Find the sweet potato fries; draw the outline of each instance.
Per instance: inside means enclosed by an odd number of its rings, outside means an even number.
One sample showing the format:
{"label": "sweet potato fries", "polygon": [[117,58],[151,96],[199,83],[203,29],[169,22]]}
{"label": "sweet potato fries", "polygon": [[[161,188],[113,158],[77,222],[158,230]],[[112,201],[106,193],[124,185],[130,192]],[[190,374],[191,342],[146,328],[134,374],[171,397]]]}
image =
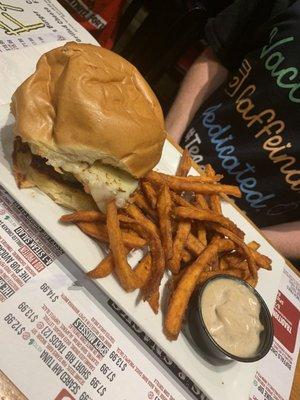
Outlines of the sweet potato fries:
{"label": "sweet potato fries", "polygon": [[[238,187],[220,184],[221,175],[217,175],[209,164],[199,176],[188,176],[191,166],[191,160],[185,150],[175,176],[150,171],[141,181],[138,189],[132,196],[127,206],[122,209],[117,209],[114,200],[108,201],[106,214],[95,211],[78,211],[61,217],[61,222],[77,224],[81,230],[98,241],[108,244],[111,252],[88,274],[92,279],[103,278],[114,273],[123,289],[129,292],[138,289],[142,298],[147,301],[154,312],[158,313],[160,302],[160,285],[164,275],[168,276],[169,300],[164,319],[164,331],[169,340],[174,340],[178,337],[190,298],[195,288],[211,277],[220,274],[226,274],[242,278],[255,287],[258,282],[258,268],[271,269],[271,260],[258,252],[259,245],[255,242],[244,243],[244,233],[228,218],[222,215],[221,199],[225,194],[241,197]],[[143,248],[145,254],[135,268],[131,267],[127,260],[128,253],[137,248]]]}

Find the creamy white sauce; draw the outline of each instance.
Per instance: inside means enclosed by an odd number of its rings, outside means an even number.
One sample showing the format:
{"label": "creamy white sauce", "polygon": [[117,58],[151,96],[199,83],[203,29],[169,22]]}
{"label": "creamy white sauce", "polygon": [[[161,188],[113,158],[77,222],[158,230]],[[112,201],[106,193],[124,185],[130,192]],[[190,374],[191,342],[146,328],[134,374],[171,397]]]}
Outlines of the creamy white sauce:
{"label": "creamy white sauce", "polygon": [[231,354],[241,357],[247,357],[255,355],[260,343],[260,332],[264,329],[259,319],[260,311],[260,303],[254,294],[244,285],[234,280],[221,278],[213,281],[207,285],[203,292],[200,305],[204,322],[209,332],[218,345]]}

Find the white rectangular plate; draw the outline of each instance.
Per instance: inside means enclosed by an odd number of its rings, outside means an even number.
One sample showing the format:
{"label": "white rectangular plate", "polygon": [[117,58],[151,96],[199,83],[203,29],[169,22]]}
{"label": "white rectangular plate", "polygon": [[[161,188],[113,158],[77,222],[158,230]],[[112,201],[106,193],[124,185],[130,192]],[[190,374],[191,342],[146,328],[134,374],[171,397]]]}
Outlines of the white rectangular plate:
{"label": "white rectangular plate", "polygon": [[[250,364],[234,363],[225,367],[214,367],[205,362],[194,350],[184,335],[181,333],[177,341],[171,342],[166,339],[162,330],[162,314],[154,315],[147,304],[143,303],[136,304],[137,293],[125,293],[113,277],[110,276],[97,282],[101,289],[109,295],[111,299],[123,308],[128,314],[179,366],[208,396],[214,399],[237,399],[241,400],[248,399],[257,363]],[[92,269],[100,260],[103,255],[98,245],[81,232],[77,227],[61,225],[58,221],[59,217],[64,214],[65,210],[39,191],[31,189],[18,190],[11,172],[12,130],[13,119],[9,113],[9,105],[0,106],[0,127],[1,131],[0,140],[0,182],[14,197],[85,272]],[[273,271],[260,270],[257,289],[265,300],[270,310],[272,311],[285,261],[268,243],[254,226],[246,220],[241,212],[228,203],[223,203],[224,214],[231,219],[245,232],[247,241],[255,240],[261,244],[261,252],[272,259]],[[161,160],[156,169],[169,173],[174,174],[181,154],[166,140]]]}

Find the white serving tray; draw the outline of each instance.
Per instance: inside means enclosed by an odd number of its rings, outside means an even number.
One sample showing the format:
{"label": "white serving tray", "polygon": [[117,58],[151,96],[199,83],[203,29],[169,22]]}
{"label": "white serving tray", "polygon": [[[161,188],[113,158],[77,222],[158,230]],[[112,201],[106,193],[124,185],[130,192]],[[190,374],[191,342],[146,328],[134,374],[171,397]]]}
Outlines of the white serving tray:
{"label": "white serving tray", "polygon": [[[259,362],[250,364],[236,363],[223,367],[214,367],[205,362],[194,350],[184,335],[180,334],[178,340],[173,342],[168,341],[162,332],[162,316],[160,312],[156,317],[150,309],[148,304],[142,303],[137,304],[137,292],[129,294],[123,291],[113,276],[96,281],[103,291],[124,310],[178,365],[210,398],[218,400],[248,399],[254,375]],[[103,255],[98,245],[81,232],[76,226],[69,226],[63,225],[58,222],[59,217],[67,211],[56,204],[44,194],[35,189],[18,190],[11,172],[12,129],[13,119],[9,112],[9,106],[1,105],[0,110],[0,183],[9,192],[84,271],[92,269],[99,261]],[[228,203],[223,203],[222,207],[225,215],[232,219],[246,234],[246,241],[255,240],[261,244],[261,252],[271,258],[273,267],[272,271],[259,270],[259,280],[257,289],[263,297],[272,312],[273,307],[285,261],[260,234],[258,230],[250,223],[246,219],[241,212]],[[166,141],[164,146],[162,158],[157,167],[160,171],[174,174],[176,170],[180,156],[179,152],[170,142]]]}

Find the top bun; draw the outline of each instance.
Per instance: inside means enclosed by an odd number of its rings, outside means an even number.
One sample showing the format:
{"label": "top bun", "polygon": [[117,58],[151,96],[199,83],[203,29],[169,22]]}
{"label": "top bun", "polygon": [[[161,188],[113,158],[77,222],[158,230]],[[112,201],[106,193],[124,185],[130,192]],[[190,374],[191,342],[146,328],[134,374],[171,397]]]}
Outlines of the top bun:
{"label": "top bun", "polygon": [[61,161],[74,162],[86,162],[91,165],[97,160],[113,165],[138,178],[142,176],[154,167],[160,159],[165,136],[163,114],[157,99],[149,86],[135,67],[117,54],[98,46],[70,42],[43,55],[38,62],[36,70],[15,92],[12,99],[12,112],[16,118],[15,133],[30,145],[32,152],[48,159],[53,166]]}

